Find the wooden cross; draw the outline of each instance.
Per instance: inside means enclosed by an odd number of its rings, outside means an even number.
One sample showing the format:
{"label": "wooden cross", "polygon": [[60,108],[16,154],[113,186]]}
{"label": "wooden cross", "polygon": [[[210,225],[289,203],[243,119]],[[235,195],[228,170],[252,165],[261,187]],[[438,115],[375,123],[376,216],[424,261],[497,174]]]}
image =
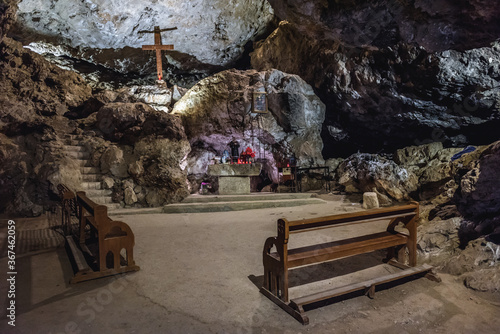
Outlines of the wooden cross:
{"label": "wooden cross", "polygon": [[173,50],[175,46],[171,45],[162,45],[161,38],[161,32],[166,31],[176,30],[177,27],[162,29],[159,28],[159,26],[155,26],[153,31],[140,31],[137,33],[154,33],[155,45],[143,45],[141,50],[155,50],[156,52],[157,70],[158,80],[162,80],[163,76],[162,69],[162,65],[161,50]]}

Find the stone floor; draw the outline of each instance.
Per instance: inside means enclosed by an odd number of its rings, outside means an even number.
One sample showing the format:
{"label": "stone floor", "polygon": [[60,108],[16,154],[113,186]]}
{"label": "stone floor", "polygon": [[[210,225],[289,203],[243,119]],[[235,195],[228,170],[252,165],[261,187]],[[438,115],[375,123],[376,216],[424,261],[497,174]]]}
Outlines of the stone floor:
{"label": "stone floor", "polygon": [[[424,279],[415,280],[377,292],[373,300],[363,295],[307,311],[311,325],[303,326],[261,294],[258,287],[262,280],[262,247],[266,238],[276,234],[276,219],[282,217],[293,219],[311,217],[360,209],[359,203],[340,196],[331,196],[331,205],[318,204],[298,207],[215,213],[130,215],[113,218],[127,222],[134,232],[136,240],[135,259],[141,270],[127,275],[105,278],[72,285],[68,284],[72,271],[67,255],[54,231],[47,232],[47,228],[58,221],[46,217],[36,220],[16,219],[19,252],[16,261],[17,270],[16,293],[16,327],[9,326],[4,315],[0,321],[0,333],[276,333],[451,333],[497,333],[500,326],[500,296],[480,294],[467,289],[453,276],[441,274],[443,282],[437,283]],[[309,276],[302,286],[293,289],[292,293],[318,284],[329,285],[352,280],[354,276],[347,276],[350,272],[378,262],[382,254],[374,253],[369,255],[336,261],[327,265],[302,269],[315,275],[300,275],[300,271],[292,275],[292,280],[300,281],[300,277]],[[1,308],[6,310],[7,292],[6,278],[0,280]],[[19,245],[39,238],[55,239],[45,244],[39,242],[37,249]],[[2,220],[0,226],[0,250],[5,250],[6,220]],[[360,232],[346,229],[328,235],[333,239]],[[7,257],[0,259],[0,278],[7,272]],[[296,242],[304,245],[318,237],[313,235]],[[20,239],[22,235],[34,234],[34,238]],[[335,277],[327,281],[333,271]],[[365,225],[362,232],[369,232]]]}

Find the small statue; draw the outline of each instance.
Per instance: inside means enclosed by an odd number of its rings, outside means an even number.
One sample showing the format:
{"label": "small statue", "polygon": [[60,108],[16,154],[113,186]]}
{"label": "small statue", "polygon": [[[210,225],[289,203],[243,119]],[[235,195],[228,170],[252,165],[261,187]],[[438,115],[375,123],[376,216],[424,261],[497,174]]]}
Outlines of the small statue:
{"label": "small statue", "polygon": [[224,150],[221,160],[221,163],[226,164],[230,162],[231,158],[228,150]]}

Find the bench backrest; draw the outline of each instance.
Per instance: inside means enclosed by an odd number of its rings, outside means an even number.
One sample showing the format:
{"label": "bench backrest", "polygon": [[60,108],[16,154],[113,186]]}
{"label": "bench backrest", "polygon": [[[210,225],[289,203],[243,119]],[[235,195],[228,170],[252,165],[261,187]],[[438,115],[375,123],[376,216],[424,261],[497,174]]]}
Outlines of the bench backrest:
{"label": "bench backrest", "polygon": [[[419,206],[418,202],[411,202],[410,204],[399,206],[384,208],[374,209],[363,211],[341,214],[315,218],[292,221],[285,219],[278,219],[278,238],[287,243],[290,234],[317,230],[326,228],[365,223],[372,221],[391,220],[388,226],[387,230],[393,231],[395,226],[400,222],[406,225],[411,222],[415,222],[418,217],[419,211]],[[417,226],[411,226],[412,229]]]}
{"label": "bench backrest", "polygon": [[80,217],[83,217],[85,212],[94,217],[97,224],[109,220],[107,213],[107,206],[98,204],[94,202],[86,196],[85,192],[77,192],[77,201],[81,211],[80,213]]}

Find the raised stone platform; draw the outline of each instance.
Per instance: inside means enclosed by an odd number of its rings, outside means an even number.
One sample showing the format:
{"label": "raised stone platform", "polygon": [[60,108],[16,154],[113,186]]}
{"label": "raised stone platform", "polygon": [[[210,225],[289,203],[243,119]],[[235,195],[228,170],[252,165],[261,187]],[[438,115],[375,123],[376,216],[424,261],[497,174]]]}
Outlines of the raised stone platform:
{"label": "raised stone platform", "polygon": [[217,164],[208,166],[208,174],[212,176],[218,176],[219,186],[219,195],[231,195],[250,194],[250,176],[259,176],[261,169],[261,163],[254,163],[252,164]]}
{"label": "raised stone platform", "polygon": [[163,207],[163,213],[189,213],[212,212],[236,211],[257,209],[287,207],[291,207],[314,204],[326,204],[328,202],[318,198],[314,198],[312,193],[291,193],[287,194],[265,193],[254,193],[247,195],[205,195],[193,194],[186,198],[182,203],[170,204]]}

